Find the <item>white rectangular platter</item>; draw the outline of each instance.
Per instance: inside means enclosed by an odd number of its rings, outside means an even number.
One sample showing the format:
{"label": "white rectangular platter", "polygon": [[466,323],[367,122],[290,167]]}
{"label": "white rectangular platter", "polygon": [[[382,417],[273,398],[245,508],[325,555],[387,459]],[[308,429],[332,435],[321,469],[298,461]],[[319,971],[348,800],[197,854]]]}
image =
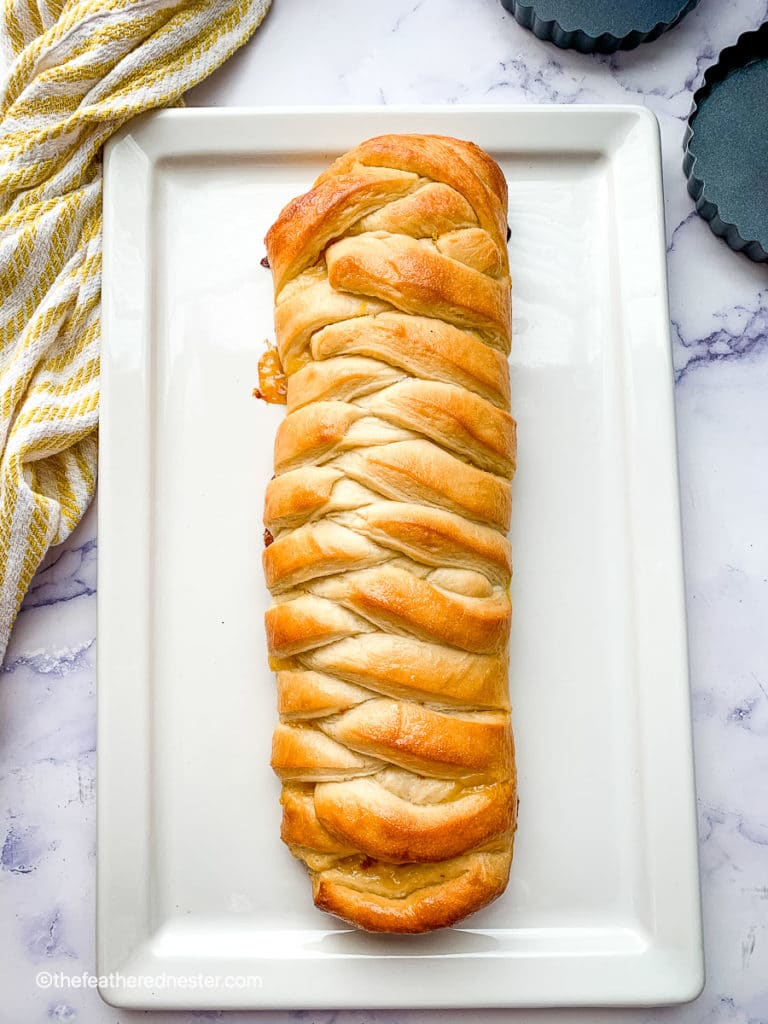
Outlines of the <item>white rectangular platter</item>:
{"label": "white rectangular platter", "polygon": [[[414,109],[171,111],[133,123],[106,153],[103,377],[99,498],[98,973],[131,976],[101,985],[104,998],[115,1005],[160,1008],[443,1007],[661,1004],[692,999],[703,980],[682,568],[658,130],[652,114],[630,107],[426,108]],[[271,276],[261,265],[264,233],[287,200],[304,190],[335,156],[371,135],[395,131],[435,132],[473,140],[494,155],[509,179],[514,321],[513,410],[520,426],[512,537],[515,560],[511,685],[519,765],[520,819],[511,882],[503,898],[458,927],[412,938],[359,933],[313,908],[308,879],[279,840],[279,786],[268,765],[276,702],[261,620],[268,598],[261,576],[263,490],[272,473],[272,437],[283,412],[253,399],[257,359],[273,330]]]}

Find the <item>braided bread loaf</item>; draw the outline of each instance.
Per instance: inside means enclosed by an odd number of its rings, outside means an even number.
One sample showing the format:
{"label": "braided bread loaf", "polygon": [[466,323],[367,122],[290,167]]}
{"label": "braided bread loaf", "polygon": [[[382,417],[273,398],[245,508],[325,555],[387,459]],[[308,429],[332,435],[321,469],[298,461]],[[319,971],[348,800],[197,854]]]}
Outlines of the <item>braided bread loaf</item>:
{"label": "braided bread loaf", "polygon": [[266,492],[264,570],[274,601],[265,618],[271,666],[277,673],[280,719],[274,735],[272,766],[283,782],[283,840],[310,871],[316,905],[366,930],[415,933],[451,924],[500,895],[508,880],[516,813],[515,777],[507,682],[510,614],[509,483],[515,468],[515,424],[509,413],[510,286],[506,245],[506,183],[497,165],[476,145],[438,136],[392,135],[369,140],[336,161],[307,193],[287,205],[265,238],[275,286],[277,347],[287,380],[287,415],[277,432],[274,476]]}

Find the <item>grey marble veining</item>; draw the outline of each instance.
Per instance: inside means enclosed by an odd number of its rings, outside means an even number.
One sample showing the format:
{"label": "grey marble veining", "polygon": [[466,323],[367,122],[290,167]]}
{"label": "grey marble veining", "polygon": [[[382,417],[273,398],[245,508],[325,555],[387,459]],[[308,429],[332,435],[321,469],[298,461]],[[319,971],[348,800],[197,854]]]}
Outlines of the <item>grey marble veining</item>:
{"label": "grey marble veining", "polygon": [[[228,1024],[252,1020],[391,1024],[424,1024],[438,1020],[556,1024],[764,1024],[768,1018],[768,523],[768,271],[730,252],[693,213],[681,170],[681,141],[693,91],[719,50],[768,17],[767,0],[706,0],[673,31],[638,51],[595,57],[557,50],[520,28],[495,0],[391,0],[387,4],[356,0],[274,0],[274,9],[252,43],[190,97],[192,104],[409,103],[643,103],[659,117],[663,140],[670,294],[679,437],[708,982],[702,997],[687,1007],[622,1011],[312,1013],[227,1015]],[[0,1024],[42,1022],[213,1021],[220,1014],[134,1014],[110,1010],[93,991],[42,991],[33,982],[40,970],[94,971],[95,809],[95,662],[96,522],[93,508],[74,535],[47,559],[28,594],[0,678],[0,919],[4,927],[0,968]]]}

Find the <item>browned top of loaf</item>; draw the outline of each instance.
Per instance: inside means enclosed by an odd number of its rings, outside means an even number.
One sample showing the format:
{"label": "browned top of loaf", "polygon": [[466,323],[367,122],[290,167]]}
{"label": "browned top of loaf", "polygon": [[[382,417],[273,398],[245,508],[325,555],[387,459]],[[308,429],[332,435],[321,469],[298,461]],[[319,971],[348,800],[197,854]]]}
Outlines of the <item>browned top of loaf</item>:
{"label": "browned top of loaf", "polygon": [[402,134],[370,139],[335,161],[307,193],[287,204],[265,239],[275,285],[277,350],[287,377],[287,414],[277,433],[273,477],[266,491],[265,524],[274,538],[264,553],[264,571],[274,602],[265,616],[270,663],[277,673],[280,720],[273,738],[272,766],[283,782],[282,839],[310,871],[316,905],[370,931],[416,932],[451,925],[499,895],[507,884],[516,818],[516,780],[507,683],[511,556],[507,533],[511,510],[510,480],[516,465],[516,427],[509,411],[510,286],[506,242],[507,185],[496,163],[475,144],[442,136]]}

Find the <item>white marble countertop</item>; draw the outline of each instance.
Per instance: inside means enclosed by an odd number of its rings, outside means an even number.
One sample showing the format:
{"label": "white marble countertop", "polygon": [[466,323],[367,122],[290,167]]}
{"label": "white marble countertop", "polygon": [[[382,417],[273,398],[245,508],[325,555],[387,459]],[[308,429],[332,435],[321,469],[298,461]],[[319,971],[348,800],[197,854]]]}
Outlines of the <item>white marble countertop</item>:
{"label": "white marble countertop", "polygon": [[[587,57],[543,44],[517,25],[496,0],[325,0],[274,0],[274,8],[252,42],[189,98],[194,105],[493,103],[643,103],[658,115],[663,135],[670,284],[686,562],[702,878],[708,979],[702,997],[686,1007],[621,1011],[300,1013],[228,1016],[228,1021],[398,1022],[465,1021],[561,1022],[758,1024],[768,1019],[768,543],[768,271],[731,252],[694,213],[681,170],[681,144],[692,91],[720,49],[768,17],[767,0],[705,0],[679,27],[649,46],[611,57]],[[0,916],[3,937],[0,961],[0,1021],[100,1022],[214,1020],[218,1013],[169,1015],[121,1013],[104,1005],[94,991],[45,991],[34,984],[37,971],[94,972],[96,517],[92,508],[74,535],[50,556],[31,588],[14,632],[0,684]]]}

